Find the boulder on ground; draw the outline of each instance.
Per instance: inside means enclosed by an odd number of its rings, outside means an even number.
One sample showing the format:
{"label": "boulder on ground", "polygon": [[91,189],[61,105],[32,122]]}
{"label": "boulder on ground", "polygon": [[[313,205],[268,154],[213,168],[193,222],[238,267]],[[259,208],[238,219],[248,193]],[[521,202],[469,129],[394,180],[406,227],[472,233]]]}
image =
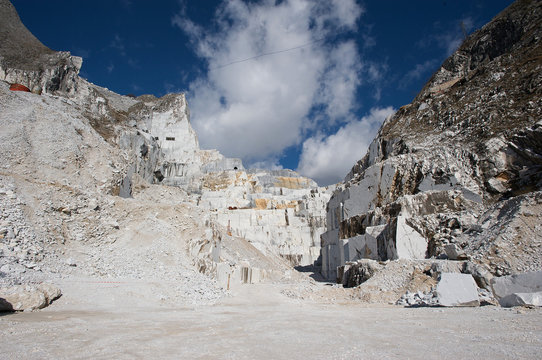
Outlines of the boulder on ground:
{"label": "boulder on ground", "polygon": [[5,288],[0,288],[0,312],[13,311],[25,311],[41,309],[47,306],[56,299],[61,296],[61,290],[50,284],[41,284],[37,286],[21,285]]}
{"label": "boulder on ground", "polygon": [[62,295],[61,290],[57,287],[51,284],[47,283],[42,283],[37,286],[37,290],[43,293],[47,301],[47,306]]}
{"label": "boulder on ground", "polygon": [[462,249],[456,244],[449,244],[444,247],[446,255],[448,256],[448,259],[453,260],[462,260],[466,259],[466,255]]}
{"label": "boulder on ground", "polygon": [[448,307],[459,306],[479,306],[480,304],[477,287],[473,277],[469,274],[453,273],[442,273],[441,277],[436,289],[437,300],[439,305]]}
{"label": "boulder on ground", "polygon": [[491,288],[490,283],[491,285],[491,280],[493,276],[485,266],[471,262],[470,261],[463,264],[462,273],[471,274],[479,287],[485,289],[490,290]]}
{"label": "boulder on ground", "polygon": [[501,306],[517,306],[528,305],[541,306],[542,302],[539,294],[542,294],[542,271],[537,271],[500,277],[496,277],[491,280],[491,285],[494,295],[498,299]]}
{"label": "boulder on ground", "polygon": [[342,283],[344,287],[354,287],[358,286],[366,281],[370,278],[377,272],[383,269],[385,265],[382,265],[375,260],[367,259],[361,259],[356,262],[354,262],[347,264],[338,271],[338,275],[340,275],[337,282]]}
{"label": "boulder on ground", "polygon": [[514,293],[499,299],[499,304],[504,307],[523,306],[542,306],[542,292],[536,292],[532,293]]}

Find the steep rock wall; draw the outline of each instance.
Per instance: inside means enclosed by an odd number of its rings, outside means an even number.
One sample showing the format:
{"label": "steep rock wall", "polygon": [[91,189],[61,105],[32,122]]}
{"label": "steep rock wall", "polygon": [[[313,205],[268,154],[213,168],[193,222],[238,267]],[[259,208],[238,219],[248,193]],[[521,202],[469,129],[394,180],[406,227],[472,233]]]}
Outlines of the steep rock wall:
{"label": "steep rock wall", "polygon": [[[451,57],[447,59],[412,103],[403,107],[384,123],[364,158],[355,165],[332,197],[327,207],[327,232],[322,235],[322,272],[328,279],[336,278],[336,267],[360,258],[387,259],[461,256],[473,257],[482,262],[487,262],[470,246],[481,233],[469,231],[478,228],[484,211],[491,211],[502,202],[523,194],[527,197],[526,203],[539,198],[536,194],[542,187],[542,69],[541,26],[542,2],[525,0],[514,3],[491,22],[469,37]],[[500,261],[498,269],[495,262],[490,263],[493,272],[512,272],[512,261]],[[527,269],[536,267],[540,260],[536,257],[520,262]],[[531,242],[531,235],[516,240],[522,244]],[[540,229],[535,229],[534,236],[541,237]],[[519,217],[518,212],[507,216]]]}
{"label": "steep rock wall", "polygon": [[[291,171],[230,171],[208,174],[198,204],[210,210],[210,218],[228,229],[228,233],[246,239],[254,246],[265,254],[276,254],[286,259],[293,265],[311,265],[319,261],[320,251],[320,236],[325,229],[325,205],[331,195],[331,188],[318,188],[312,180],[302,177]],[[286,184],[291,187],[281,187]],[[213,181],[209,181],[211,176]]]}

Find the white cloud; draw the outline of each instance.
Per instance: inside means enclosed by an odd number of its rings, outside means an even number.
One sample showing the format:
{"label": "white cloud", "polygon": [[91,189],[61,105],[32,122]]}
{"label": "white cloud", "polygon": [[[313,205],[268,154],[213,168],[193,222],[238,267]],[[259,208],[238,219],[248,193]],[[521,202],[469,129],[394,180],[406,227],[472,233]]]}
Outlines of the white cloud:
{"label": "white cloud", "polygon": [[417,45],[422,48],[431,46],[434,43],[445,51],[446,58],[457,50],[464,40],[467,35],[474,29],[474,20],[470,17],[465,17],[451,22],[445,30],[442,29],[442,24],[438,23],[435,26],[435,32],[432,34],[418,41]]}
{"label": "white cloud", "polygon": [[110,47],[118,51],[121,56],[126,56],[125,43],[124,39],[119,36],[119,34],[115,34],[114,38],[113,39],[110,43]]}
{"label": "white cloud", "polygon": [[278,170],[282,170],[283,166],[279,164],[279,163],[278,159],[270,159],[268,160],[260,161],[249,164],[248,165],[249,168],[254,169],[261,169]]}
{"label": "white cloud", "polygon": [[436,59],[432,59],[424,62],[425,63],[418,64],[411,70],[406,73],[403,77],[399,83],[399,88],[406,88],[411,81],[422,79],[421,78],[426,75],[431,71],[435,70],[438,64]]}
{"label": "white cloud", "polygon": [[355,42],[349,41],[338,45],[329,55],[330,66],[325,73],[322,78],[319,100],[327,107],[327,116],[333,121],[339,118],[347,117],[355,105],[356,101],[356,88],[361,84],[360,72],[362,67]]}
{"label": "white cloud", "polygon": [[358,19],[363,12],[363,10],[355,1],[341,0],[332,0],[324,1],[316,0],[311,3],[313,7],[314,20],[318,25],[319,30],[331,25],[342,30],[347,29],[352,30],[356,28],[356,23]]}
{"label": "white cloud", "polygon": [[[265,0],[256,3],[237,0],[223,1],[217,12],[212,31],[197,24],[188,18],[183,10],[172,19],[172,23],[182,29],[189,37],[197,54],[208,63],[208,72],[190,84],[188,93],[193,123],[203,148],[217,148],[227,156],[240,157],[248,163],[274,164],[286,148],[301,143],[307,131],[314,131],[316,127],[349,120],[353,110],[357,108],[355,93],[361,81],[362,64],[355,43],[347,40],[330,44],[321,40],[348,31],[355,31],[362,9],[354,0],[293,0],[280,2]],[[313,117],[315,108],[320,109],[320,114]]]}
{"label": "white cloud", "polygon": [[358,120],[351,121],[342,127],[334,134],[327,136],[319,134],[304,141],[299,165],[297,171],[304,175],[312,178],[322,186],[332,184],[341,181],[356,162],[364,156],[370,143],[384,120],[395,112],[393,108],[387,107],[385,108],[373,108],[368,115]]}

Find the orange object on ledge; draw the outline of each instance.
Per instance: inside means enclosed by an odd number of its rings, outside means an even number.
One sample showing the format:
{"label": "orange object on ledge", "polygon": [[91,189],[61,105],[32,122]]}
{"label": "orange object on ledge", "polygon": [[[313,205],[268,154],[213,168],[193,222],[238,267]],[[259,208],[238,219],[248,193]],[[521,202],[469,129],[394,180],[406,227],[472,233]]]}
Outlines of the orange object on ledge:
{"label": "orange object on ledge", "polygon": [[20,91],[31,92],[29,88],[21,84],[15,83],[10,85],[10,90],[15,91]]}

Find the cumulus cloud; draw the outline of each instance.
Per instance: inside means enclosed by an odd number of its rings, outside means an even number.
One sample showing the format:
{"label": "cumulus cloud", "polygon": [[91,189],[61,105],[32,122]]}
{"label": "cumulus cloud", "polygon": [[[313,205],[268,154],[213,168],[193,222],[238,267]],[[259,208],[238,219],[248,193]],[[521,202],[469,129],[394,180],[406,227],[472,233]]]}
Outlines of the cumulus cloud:
{"label": "cumulus cloud", "polygon": [[190,19],[183,10],[172,19],[172,23],[187,34],[198,56],[208,64],[208,71],[189,85],[188,93],[193,123],[203,148],[217,148],[227,156],[240,157],[248,163],[275,165],[285,149],[301,143],[306,135],[323,126],[350,121],[354,110],[358,107],[355,92],[361,81],[362,64],[356,44],[346,36],[337,37],[356,30],[358,20],[364,10],[353,0],[305,0],[245,2],[241,0],[229,0],[222,3],[216,13],[213,25],[204,28]]}
{"label": "cumulus cloud", "polygon": [[279,163],[278,159],[270,159],[268,160],[260,161],[252,163],[249,164],[249,168],[254,169],[261,169],[278,170],[282,170],[283,166]]}
{"label": "cumulus cloud", "polygon": [[322,186],[332,184],[341,181],[356,162],[364,156],[370,143],[384,120],[395,112],[393,108],[387,107],[385,108],[373,108],[368,115],[358,120],[354,120],[347,123],[343,126],[334,134],[327,136],[323,134],[318,134],[304,141],[299,165],[297,171],[304,175],[312,178]]}
{"label": "cumulus cloud", "polygon": [[329,56],[329,66],[322,77],[321,86],[319,97],[320,102],[325,105],[328,118],[334,121],[341,118],[347,117],[351,112],[356,101],[356,90],[361,82],[360,73],[362,68],[356,45],[352,40],[338,45],[335,49]]}

